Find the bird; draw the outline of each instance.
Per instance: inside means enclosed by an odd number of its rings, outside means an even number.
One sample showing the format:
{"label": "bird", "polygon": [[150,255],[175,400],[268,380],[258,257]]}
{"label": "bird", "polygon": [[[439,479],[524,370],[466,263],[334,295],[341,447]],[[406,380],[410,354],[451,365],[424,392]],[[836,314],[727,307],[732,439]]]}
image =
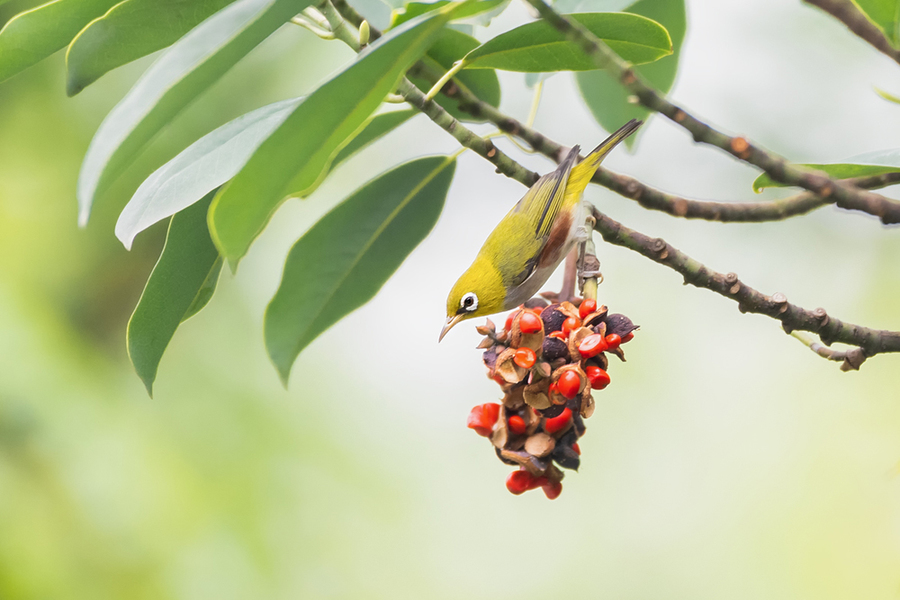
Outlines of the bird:
{"label": "bird", "polygon": [[585,226],[591,206],[582,199],[583,192],[602,161],[614,147],[631,135],[643,124],[634,118],[599,144],[584,160],[578,162],[580,147],[574,146],[554,171],[539,178],[489,235],[470,267],[456,281],[447,297],[447,317],[439,337],[440,342],[450,329],[463,320],[497,313],[517,307],[537,293],[565,257],[577,243],[587,241],[591,231]]}

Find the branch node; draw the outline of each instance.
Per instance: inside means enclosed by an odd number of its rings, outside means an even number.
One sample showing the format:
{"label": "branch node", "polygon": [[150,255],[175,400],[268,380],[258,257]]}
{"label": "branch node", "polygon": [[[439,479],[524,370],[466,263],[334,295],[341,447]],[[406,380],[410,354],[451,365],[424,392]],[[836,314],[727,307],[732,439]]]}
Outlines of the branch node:
{"label": "branch node", "polygon": [[867,357],[865,351],[860,347],[856,347],[847,351],[843,362],[840,368],[845,372],[852,370],[858,370]]}
{"label": "branch node", "polygon": [[636,76],[632,69],[628,68],[623,71],[621,77],[621,81],[625,86],[629,86],[634,84],[637,80]]}
{"label": "branch node", "polygon": [[742,159],[748,158],[750,154],[750,144],[746,139],[740,136],[731,138],[730,143],[730,148],[735,155]]}
{"label": "branch node", "polygon": [[683,123],[686,118],[686,113],[681,109],[676,107],[672,115],[672,119],[677,123]]}
{"label": "branch node", "polygon": [[652,251],[656,253],[661,260],[663,260],[668,257],[667,247],[667,243],[661,238],[656,238],[651,244]]}

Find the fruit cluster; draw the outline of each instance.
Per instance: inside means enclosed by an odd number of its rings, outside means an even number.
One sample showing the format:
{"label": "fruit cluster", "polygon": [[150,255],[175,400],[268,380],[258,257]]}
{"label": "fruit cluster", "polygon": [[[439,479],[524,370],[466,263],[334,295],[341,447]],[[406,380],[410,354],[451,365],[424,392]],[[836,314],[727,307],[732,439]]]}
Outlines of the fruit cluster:
{"label": "fruit cluster", "polygon": [[621,345],[631,340],[637,327],[623,314],[609,314],[605,306],[598,307],[595,300],[585,298],[578,305],[568,302],[550,304],[539,298],[533,298],[509,315],[502,332],[489,320],[475,329],[486,338],[477,346],[484,351],[483,359],[488,371],[488,376],[499,384],[504,393],[502,403],[487,403],[473,407],[468,418],[468,427],[490,439],[500,460],[520,468],[509,475],[505,484],[511,493],[518,494],[540,487],[551,500],[561,494],[563,473],[558,467],[577,470],[580,463],[580,450],[577,441],[585,432],[584,419],[590,417],[595,407],[592,391],[604,389],[610,382],[607,354],[615,354],[622,362],[626,359]]}

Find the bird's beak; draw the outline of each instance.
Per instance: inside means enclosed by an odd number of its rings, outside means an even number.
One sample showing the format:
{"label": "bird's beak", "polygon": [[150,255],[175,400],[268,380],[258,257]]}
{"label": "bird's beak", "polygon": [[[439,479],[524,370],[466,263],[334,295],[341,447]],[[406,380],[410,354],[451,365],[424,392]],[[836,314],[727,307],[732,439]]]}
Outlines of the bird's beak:
{"label": "bird's beak", "polygon": [[450,329],[463,319],[463,314],[458,314],[448,317],[444,326],[441,331],[439,338],[439,343]]}

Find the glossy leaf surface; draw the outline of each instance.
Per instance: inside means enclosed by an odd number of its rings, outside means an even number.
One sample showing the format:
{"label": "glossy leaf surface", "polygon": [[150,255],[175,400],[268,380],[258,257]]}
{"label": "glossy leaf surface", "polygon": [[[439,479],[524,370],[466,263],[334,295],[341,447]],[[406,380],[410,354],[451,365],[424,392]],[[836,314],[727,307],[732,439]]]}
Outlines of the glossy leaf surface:
{"label": "glossy leaf surface", "polygon": [[111,70],[171,45],[205,19],[236,0],[126,0],[114,6],[103,16],[94,20],[77,35],[70,45],[66,55],[67,73],[67,94],[73,96]]}
{"label": "glossy leaf surface", "polygon": [[158,261],[152,272],[127,328],[127,344],[129,356],[137,373],[152,396],[152,388],[163,353],[181,323],[204,307],[213,294],[222,262],[209,236],[206,224],[206,213],[212,198],[210,193],[204,200],[193,205],[173,217],[170,223],[165,245]]}
{"label": "glossy leaf surface", "polygon": [[[488,41],[467,55],[466,60],[468,68],[494,68],[504,70],[524,72],[540,72],[597,70],[597,65],[574,43],[569,41],[556,28],[544,21],[535,21],[506,32]],[[580,23],[605,42],[624,59],[635,64],[642,64],[657,60],[672,53],[672,44],[666,29],[657,22],[642,16],[625,13],[583,13],[568,16]]]}
{"label": "glossy leaf surface", "polygon": [[[799,164],[795,166],[821,171],[836,179],[842,179],[872,176],[888,173],[900,172],[900,161],[895,165],[860,164],[848,163],[820,164]],[[773,187],[789,187],[784,184],[771,180],[767,174],[763,173],[752,183],[754,192],[759,192],[766,188]]]}
{"label": "glossy leaf surface", "polygon": [[432,229],[442,209],[455,167],[455,160],[445,157],[428,157],[412,161],[382,175],[363,186],[320,220],[295,243],[287,258],[281,283],[266,312],[264,325],[266,348],[282,379],[286,384],[293,363],[301,351],[319,335],[339,320],[371,299],[411,252]]}
{"label": "glossy leaf surface", "polygon": [[143,75],[124,98],[106,117],[93,138],[81,167],[77,190],[80,224],[86,223],[94,200],[121,172],[152,137],[171,121],[174,116],[206,90],[251,50],[308,4],[310,0],[239,0],[200,24],[166,51]]}

